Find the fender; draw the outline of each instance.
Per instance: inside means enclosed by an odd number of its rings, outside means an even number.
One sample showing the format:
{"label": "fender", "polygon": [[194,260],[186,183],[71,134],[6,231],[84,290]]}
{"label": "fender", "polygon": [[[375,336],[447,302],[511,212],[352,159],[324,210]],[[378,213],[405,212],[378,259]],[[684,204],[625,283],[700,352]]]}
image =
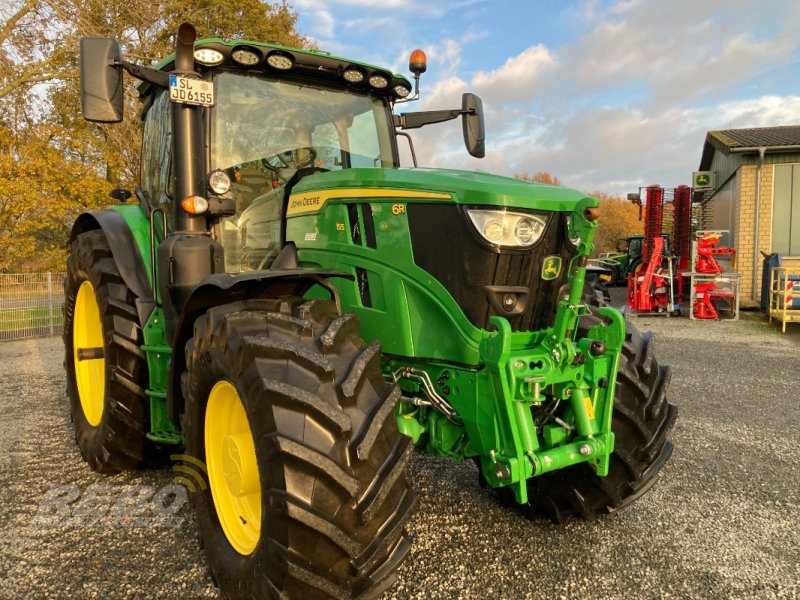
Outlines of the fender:
{"label": "fender", "polygon": [[341,309],[337,289],[326,280],[334,276],[353,280],[354,276],[342,272],[326,269],[281,268],[279,269],[232,274],[224,273],[210,275],[194,290],[185,305],[179,320],[172,346],[172,359],[169,367],[167,387],[168,393],[168,414],[173,423],[180,424],[185,402],[180,385],[180,376],[186,368],[185,345],[192,335],[195,320],[211,307],[247,299],[267,299],[285,296],[302,296],[315,285],[323,286],[331,295],[340,313]]}
{"label": "fender", "polygon": [[[124,282],[136,297],[135,301],[141,326],[146,322],[155,305],[149,274],[149,222],[138,205],[123,205],[82,213],[77,219],[72,228],[69,239],[69,244],[79,235],[90,230],[101,229],[109,245],[112,256]],[[140,239],[142,232],[146,232],[144,239]],[[134,235],[134,226],[137,230],[138,235]]]}

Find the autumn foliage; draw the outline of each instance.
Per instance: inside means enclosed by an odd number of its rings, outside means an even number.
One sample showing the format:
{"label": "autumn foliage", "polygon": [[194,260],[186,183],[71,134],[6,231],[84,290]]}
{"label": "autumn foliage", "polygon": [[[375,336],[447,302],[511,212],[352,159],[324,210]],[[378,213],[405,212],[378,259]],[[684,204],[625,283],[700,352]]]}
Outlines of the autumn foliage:
{"label": "autumn foliage", "polygon": [[93,0],[11,0],[0,2],[0,272],[64,269],[65,248],[72,223],[81,212],[113,203],[107,193],[117,186],[132,190],[138,176],[141,139],[140,104],[126,74],[126,121],[117,125],[95,125],[81,119],[78,68],[79,38],[86,35],[118,38],[125,59],[149,65],[174,50],[174,34],[180,22],[188,20],[196,26],[199,37],[248,38],[265,40],[292,46],[308,46],[307,40],[295,31],[296,15],[285,3],[271,3],[253,0],[126,0],[122,3]]}
{"label": "autumn foliage", "polygon": [[639,220],[639,206],[618,196],[611,195],[598,191],[588,194],[601,202],[597,233],[595,237],[595,255],[604,252],[611,252],[615,250],[616,241],[621,238],[625,238],[633,234],[641,234],[644,230],[643,222]]}
{"label": "autumn foliage", "polygon": [[528,173],[516,174],[514,177],[521,180],[558,186],[562,185],[560,179],[550,173],[542,171],[539,171],[530,176]]}

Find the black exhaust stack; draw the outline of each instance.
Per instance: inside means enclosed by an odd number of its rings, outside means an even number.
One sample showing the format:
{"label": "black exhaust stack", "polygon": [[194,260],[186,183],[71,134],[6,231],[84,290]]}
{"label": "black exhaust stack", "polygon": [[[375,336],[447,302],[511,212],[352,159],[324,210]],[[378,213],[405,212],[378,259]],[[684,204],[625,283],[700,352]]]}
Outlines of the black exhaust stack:
{"label": "black exhaust stack", "polygon": [[[173,200],[174,230],[158,247],[159,285],[165,317],[168,341],[172,341],[180,314],[194,289],[209,275],[224,271],[224,258],[223,247],[209,235],[206,215],[192,215],[182,208],[181,201],[190,196],[206,196],[205,183],[205,152],[202,107],[178,103],[172,103],[173,159],[175,179],[175,196]],[[201,78],[194,70],[194,44],[196,37],[196,30],[190,23],[182,23],[177,34],[174,74],[187,77]]]}
{"label": "black exhaust stack", "polygon": [[[202,215],[192,215],[183,210],[180,204],[183,199],[194,195],[205,196],[204,173],[204,148],[202,114],[200,107],[177,103],[172,104],[173,119],[173,158],[175,169],[176,183],[174,205],[174,224],[176,232],[206,232],[206,218]],[[196,37],[196,30],[190,23],[183,23],[179,26],[177,35],[174,74],[194,78],[199,76],[194,69],[194,44]]]}

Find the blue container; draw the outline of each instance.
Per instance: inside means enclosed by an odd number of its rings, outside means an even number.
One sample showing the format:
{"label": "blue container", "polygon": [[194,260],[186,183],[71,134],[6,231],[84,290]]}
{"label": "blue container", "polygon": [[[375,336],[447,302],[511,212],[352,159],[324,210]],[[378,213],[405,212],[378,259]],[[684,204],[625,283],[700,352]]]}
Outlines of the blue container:
{"label": "blue container", "polygon": [[781,266],[780,254],[772,253],[765,256],[762,263],[762,274],[761,291],[760,308],[762,313],[767,314],[769,306],[770,268]]}

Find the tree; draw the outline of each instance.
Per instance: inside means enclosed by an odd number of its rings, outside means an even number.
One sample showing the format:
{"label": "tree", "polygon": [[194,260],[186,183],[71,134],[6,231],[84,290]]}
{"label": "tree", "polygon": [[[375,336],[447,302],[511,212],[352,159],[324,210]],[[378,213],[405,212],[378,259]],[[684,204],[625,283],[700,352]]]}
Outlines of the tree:
{"label": "tree", "polygon": [[639,207],[621,197],[598,191],[588,194],[600,201],[600,217],[598,221],[598,227],[594,242],[595,246],[595,254],[602,252],[611,252],[615,250],[616,241],[634,234],[643,233],[643,222],[639,220]]}
{"label": "tree", "polygon": [[562,185],[560,179],[556,176],[544,171],[540,171],[531,176],[527,173],[517,174],[514,177],[521,180],[558,186]]}
{"label": "tree", "polygon": [[63,268],[63,250],[71,224],[81,211],[108,204],[108,192],[115,187],[131,188],[137,178],[141,134],[140,107],[128,75],[126,81],[126,118],[122,124],[110,126],[87,123],[80,116],[78,45],[81,36],[102,36],[118,38],[125,58],[148,66],[174,50],[174,35],[180,21],[193,21],[200,37],[251,38],[299,47],[308,46],[308,41],[295,30],[297,16],[285,2],[269,3],[258,0],[127,0],[122,3],[108,3],[104,0],[8,0],[0,5],[0,271]]}

